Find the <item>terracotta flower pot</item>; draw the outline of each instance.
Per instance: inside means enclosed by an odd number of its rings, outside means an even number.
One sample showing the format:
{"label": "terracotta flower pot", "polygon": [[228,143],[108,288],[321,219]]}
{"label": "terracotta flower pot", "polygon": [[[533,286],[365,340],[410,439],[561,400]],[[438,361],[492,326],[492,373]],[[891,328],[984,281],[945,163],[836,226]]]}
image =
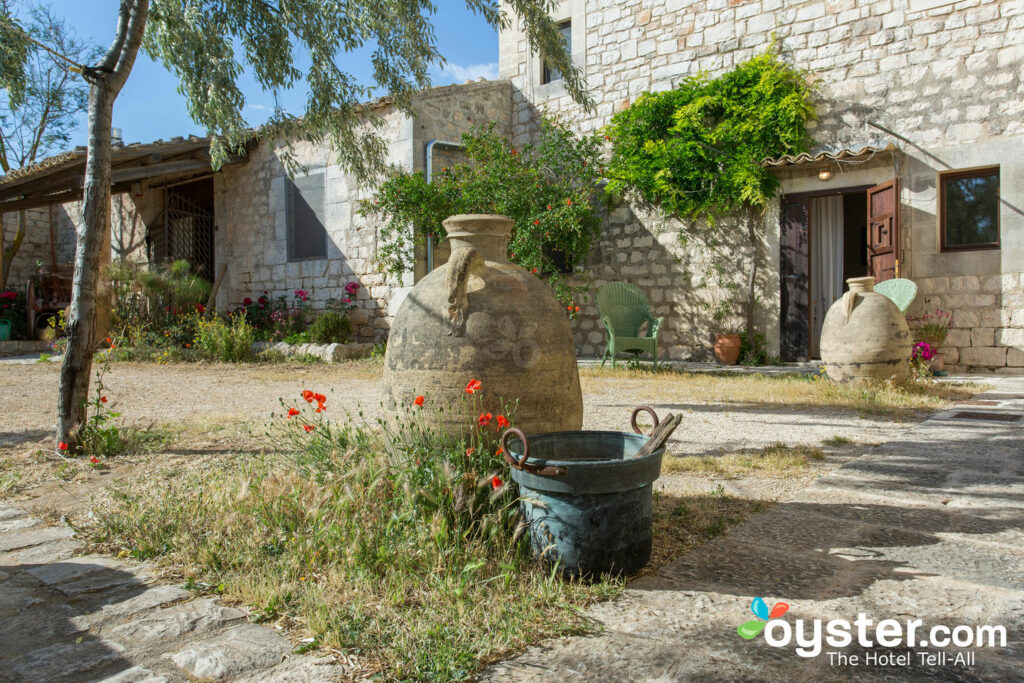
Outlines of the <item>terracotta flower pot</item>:
{"label": "terracotta flower pot", "polygon": [[928,368],[933,372],[940,372],[944,370],[944,352],[935,351]]}
{"label": "terracotta flower pot", "polygon": [[730,365],[736,364],[739,358],[741,346],[741,337],[737,334],[717,334],[714,347],[715,356],[720,363]]}

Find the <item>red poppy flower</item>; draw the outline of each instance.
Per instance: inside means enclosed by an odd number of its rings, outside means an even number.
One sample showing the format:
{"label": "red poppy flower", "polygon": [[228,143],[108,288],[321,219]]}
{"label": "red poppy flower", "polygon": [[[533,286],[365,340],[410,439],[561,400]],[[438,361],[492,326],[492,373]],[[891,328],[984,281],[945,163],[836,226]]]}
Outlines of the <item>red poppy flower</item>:
{"label": "red poppy flower", "polygon": [[326,399],[325,395],[317,393],[313,393],[313,397],[316,402],[320,404],[324,404],[326,400]]}
{"label": "red poppy flower", "polygon": [[306,432],[310,432],[314,430],[316,426],[308,424],[303,425],[303,427]]}
{"label": "red poppy flower", "polygon": [[471,447],[470,447],[466,449],[466,456],[470,456],[475,452],[475,448]]}
{"label": "red poppy flower", "polygon": [[314,392],[307,390],[303,390],[301,395],[303,399],[307,401],[308,403],[312,403],[314,395]]}
{"label": "red poppy flower", "polygon": [[108,402],[108,398],[106,396],[102,396],[101,395],[100,400],[102,403],[106,403]]}
{"label": "red poppy flower", "polygon": [[489,425],[492,419],[493,415],[490,413],[482,413],[477,420],[479,427],[485,427]]}
{"label": "red poppy flower", "polygon": [[293,407],[288,410],[287,416],[289,419],[300,414],[300,411]]}
{"label": "red poppy flower", "polygon": [[547,210],[551,210],[551,205],[547,205]]}
{"label": "red poppy flower", "polygon": [[507,428],[510,424],[506,417],[500,414],[497,418],[497,428],[502,429]]}
{"label": "red poppy flower", "polygon": [[424,403],[425,397],[422,395],[418,395],[415,399],[413,403],[417,406],[422,406]]}
{"label": "red poppy flower", "polygon": [[105,341],[109,344],[112,343],[112,339],[110,337],[106,337]]}
{"label": "red poppy flower", "polygon": [[89,460],[90,460],[90,463],[97,464],[101,461],[95,456],[91,456]]}
{"label": "red poppy flower", "polygon": [[64,451],[68,450],[69,449],[69,445],[65,442],[62,441],[58,443],[58,449]]}
{"label": "red poppy flower", "polygon": [[572,205],[572,200],[570,199],[567,200],[567,205],[570,206]]}
{"label": "red poppy flower", "polygon": [[503,455],[504,454],[504,450],[503,447],[499,447],[496,451],[495,454],[499,456]]}
{"label": "red poppy flower", "polygon": [[531,273],[535,274],[539,271],[538,270],[536,267],[531,270]]}
{"label": "red poppy flower", "polygon": [[496,491],[502,487],[503,483],[501,479],[496,475],[494,475],[491,480],[492,488]]}
{"label": "red poppy flower", "polygon": [[465,391],[470,394],[474,394],[476,391],[480,390],[482,385],[480,381],[475,379],[471,379],[467,385]]}
{"label": "red poppy flower", "polygon": [[535,219],[534,224],[535,225],[539,225],[540,223],[539,219]]}

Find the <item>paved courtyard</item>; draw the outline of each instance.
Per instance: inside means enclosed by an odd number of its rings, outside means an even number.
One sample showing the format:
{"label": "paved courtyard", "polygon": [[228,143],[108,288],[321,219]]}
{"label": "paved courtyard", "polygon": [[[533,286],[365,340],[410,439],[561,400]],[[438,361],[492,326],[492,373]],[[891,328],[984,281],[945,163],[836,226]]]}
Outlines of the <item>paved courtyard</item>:
{"label": "paved courtyard", "polygon": [[[955,418],[956,412],[1024,413],[1024,378],[986,378],[990,392],[927,419],[898,421],[847,409],[681,397],[671,382],[584,375],[587,428],[612,426],[639,402],[685,414],[687,421],[673,442],[674,452],[710,455],[734,444],[819,443],[832,436],[846,436],[850,444],[828,450],[825,459],[794,478],[667,475],[658,483],[663,497],[720,487],[737,496],[779,501],[766,512],[631,584],[620,599],[592,607],[588,614],[601,627],[598,635],[547,642],[484,672],[484,680],[670,681],[675,680],[819,680],[935,678],[954,680],[1012,680],[1024,663],[1024,465],[1020,423]],[[183,681],[187,680],[322,681],[358,677],[358,664],[339,653],[293,654],[297,644],[287,631],[251,623],[243,606],[229,606],[167,581],[154,566],[82,552],[69,527],[55,524],[62,508],[82,508],[106,478],[150,466],[143,457],[116,462],[110,472],[81,481],[45,481],[0,500],[0,616],[6,627],[0,635],[0,679],[18,681]],[[378,385],[372,371],[353,372],[352,368],[218,367],[115,365],[109,376],[111,391],[129,418],[169,422],[206,419],[258,421],[287,396],[312,383],[335,389],[332,410],[372,408]],[[752,599],[789,603],[786,621],[840,618],[921,619],[925,625],[1003,625],[1008,632],[1006,647],[973,647],[974,665],[849,666],[830,663],[827,645],[818,657],[799,658],[792,649],[768,647],[762,634],[749,642],[738,637],[736,627],[751,618]],[[36,406],[34,396],[52,396],[53,366],[0,366],[0,406],[10,419],[0,434],[0,457],[25,458],[23,451],[46,442],[50,402]],[[231,431],[158,456],[162,459],[212,458],[239,438]]]}

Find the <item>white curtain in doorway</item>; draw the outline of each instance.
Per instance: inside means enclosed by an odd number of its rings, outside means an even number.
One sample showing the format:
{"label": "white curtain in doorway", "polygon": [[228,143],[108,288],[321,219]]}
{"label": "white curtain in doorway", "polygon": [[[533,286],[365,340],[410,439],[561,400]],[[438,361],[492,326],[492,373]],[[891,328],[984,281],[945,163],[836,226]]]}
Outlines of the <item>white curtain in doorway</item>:
{"label": "white curtain in doorway", "polygon": [[810,202],[809,230],[810,234],[811,330],[811,347],[812,357],[820,357],[819,344],[824,317],[833,302],[843,295],[844,239],[843,195],[812,198]]}

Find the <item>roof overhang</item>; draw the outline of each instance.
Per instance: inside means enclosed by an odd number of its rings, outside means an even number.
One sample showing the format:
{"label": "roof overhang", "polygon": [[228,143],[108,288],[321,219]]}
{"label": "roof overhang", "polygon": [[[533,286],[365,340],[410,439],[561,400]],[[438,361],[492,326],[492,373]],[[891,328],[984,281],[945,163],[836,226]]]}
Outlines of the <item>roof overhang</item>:
{"label": "roof overhang", "polygon": [[853,163],[863,163],[878,157],[890,156],[899,149],[895,144],[890,142],[882,146],[866,145],[858,149],[845,148],[819,151],[814,153],[802,153],[795,155],[786,155],[776,158],[767,158],[761,161],[761,166],[771,170],[790,169],[794,167],[802,167],[809,170],[842,162]]}
{"label": "roof overhang", "polygon": [[[212,169],[209,151],[210,138],[193,136],[146,144],[136,143],[112,147],[111,178],[111,193],[126,193],[137,183],[167,182],[210,173]],[[82,199],[87,152],[85,147],[78,147],[33,165],[16,170],[0,178],[0,213],[43,207],[52,204]],[[247,155],[232,155],[225,165],[245,162]]]}

